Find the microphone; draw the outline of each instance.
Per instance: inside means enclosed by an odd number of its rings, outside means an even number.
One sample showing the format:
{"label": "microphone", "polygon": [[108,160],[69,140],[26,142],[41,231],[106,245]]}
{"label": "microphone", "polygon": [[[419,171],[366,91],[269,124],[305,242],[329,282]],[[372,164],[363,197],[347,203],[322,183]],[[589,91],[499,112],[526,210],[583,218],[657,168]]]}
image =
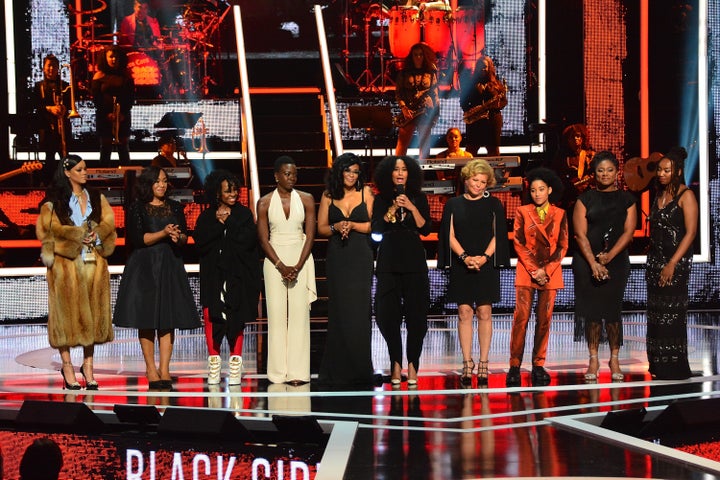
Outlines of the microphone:
{"label": "microphone", "polygon": [[[405,194],[405,185],[403,184],[398,184],[396,187],[396,192],[397,196]],[[404,214],[404,209],[403,207],[399,207],[399,208],[400,217],[401,221]]]}

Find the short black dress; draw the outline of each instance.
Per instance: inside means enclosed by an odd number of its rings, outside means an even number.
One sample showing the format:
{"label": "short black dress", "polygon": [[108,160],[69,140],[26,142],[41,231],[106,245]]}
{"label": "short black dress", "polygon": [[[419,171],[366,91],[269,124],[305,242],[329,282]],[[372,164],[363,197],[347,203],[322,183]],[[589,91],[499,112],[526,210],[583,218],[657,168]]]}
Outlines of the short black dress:
{"label": "short black dress", "polygon": [[[440,268],[450,266],[450,277],[448,289],[448,300],[461,305],[484,305],[498,302],[500,298],[500,271],[493,266],[507,264],[508,244],[505,212],[500,200],[492,196],[482,197],[476,200],[469,200],[462,196],[449,199],[444,208],[441,229],[438,264]],[[468,269],[458,257],[450,252],[449,241],[450,222],[452,220],[455,237],[469,256],[483,255],[494,236],[496,240],[496,254],[477,271]]]}
{"label": "short black dress", "polygon": [[163,330],[197,328],[201,326],[198,311],[188,280],[179,248],[168,238],[147,247],[143,240],[144,234],[159,231],[169,224],[177,224],[184,233],[187,229],[182,204],[167,199],[164,205],[158,206],[137,202],[130,207],[126,220],[127,236],[134,250],[129,258],[122,275],[114,312],[113,323],[120,327]]}

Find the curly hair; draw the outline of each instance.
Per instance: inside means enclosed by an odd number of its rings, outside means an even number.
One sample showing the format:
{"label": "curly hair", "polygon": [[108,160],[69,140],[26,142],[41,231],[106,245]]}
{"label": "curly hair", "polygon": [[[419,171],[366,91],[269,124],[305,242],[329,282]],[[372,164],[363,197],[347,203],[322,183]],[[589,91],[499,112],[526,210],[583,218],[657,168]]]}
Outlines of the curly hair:
{"label": "curly hair", "polygon": [[225,169],[219,169],[211,172],[206,178],[204,184],[204,194],[207,202],[211,208],[217,208],[219,204],[219,198],[221,194],[223,181],[227,181],[228,187],[239,190],[240,182],[236,175]]}
{"label": "curly hair", "polygon": [[[564,138],[566,148],[574,151],[578,148],[585,150],[593,150],[590,144],[588,130],[584,124],[576,123],[568,126],[563,130],[562,134],[563,140]],[[575,136],[580,136],[581,140],[581,145],[578,147],[575,142]]]}
{"label": "curly hair", "polygon": [[564,190],[564,186],[561,179],[553,170],[543,167],[538,167],[531,170],[526,173],[526,178],[529,194],[529,189],[534,181],[539,180],[543,182],[552,189],[552,191],[549,197],[550,203],[554,203],[562,198],[562,195]]}
{"label": "curly hair", "polygon": [[344,182],[343,173],[349,169],[352,165],[357,165],[360,169],[355,186],[355,189],[359,191],[364,187],[365,179],[362,167],[362,162],[358,156],[352,153],[344,153],[336,158],[333,164],[326,181],[326,190],[325,195],[333,199],[342,199],[344,196]]}
{"label": "curly hair", "polygon": [[[134,197],[138,202],[147,203],[153,200],[153,192],[152,188],[154,183],[158,180],[161,171],[165,172],[167,177],[167,172],[163,168],[155,166],[148,166],[143,169],[138,177],[137,177],[134,189],[135,193]],[[172,184],[168,182],[166,194],[171,190]]]}
{"label": "curly hair", "polygon": [[405,182],[406,195],[412,197],[421,193],[422,179],[422,172],[420,167],[416,160],[408,156],[385,156],[375,168],[374,179],[377,188],[381,197],[390,200],[395,197],[395,186],[392,180],[392,174],[398,161],[403,161],[407,169],[408,174],[406,184]]}
{"label": "curly hair", "polygon": [[[671,178],[668,187],[668,191],[672,196],[676,195],[681,185],[685,184],[683,173],[685,160],[688,155],[686,149],[680,146],[671,148],[660,160],[668,159],[671,163]],[[656,185],[660,190],[660,184],[656,180]]]}
{"label": "curly hair", "polygon": [[[123,49],[115,44],[106,48],[99,57],[97,66],[98,70],[104,73],[125,73],[128,61],[127,55]],[[111,51],[114,52],[117,58],[117,67],[113,69],[107,64],[107,53]]]}
{"label": "curly hair", "polygon": [[619,168],[619,163],[616,156],[612,152],[608,151],[601,151],[594,155],[591,161],[590,166],[590,173],[595,174],[598,164],[604,161],[609,161],[617,168]]}
{"label": "curly hair", "polygon": [[487,187],[492,187],[496,185],[497,181],[495,175],[494,170],[486,160],[482,159],[475,159],[470,161],[462,168],[460,173],[463,180],[467,180],[472,177],[479,174],[485,174],[487,177]]}

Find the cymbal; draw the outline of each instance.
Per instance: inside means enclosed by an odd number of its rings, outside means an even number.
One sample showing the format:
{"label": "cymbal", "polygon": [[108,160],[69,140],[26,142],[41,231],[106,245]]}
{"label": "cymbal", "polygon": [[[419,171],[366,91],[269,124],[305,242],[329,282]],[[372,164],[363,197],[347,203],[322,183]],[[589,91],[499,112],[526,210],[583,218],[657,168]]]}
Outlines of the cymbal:
{"label": "cymbal", "polygon": [[105,0],[81,0],[81,7],[78,11],[73,5],[68,5],[68,10],[73,14],[79,14],[83,15],[88,14],[96,14],[103,11],[107,8],[107,4]]}
{"label": "cymbal", "polygon": [[72,25],[72,28],[78,28],[76,27],[87,28],[93,28],[91,27],[100,28],[105,28],[106,26],[107,25],[96,23],[92,22],[88,22]]}
{"label": "cymbal", "polygon": [[115,32],[113,33],[101,34],[95,35],[95,38],[98,39],[105,38],[109,38],[111,39],[115,37],[119,37],[120,35],[120,33],[119,32]]}

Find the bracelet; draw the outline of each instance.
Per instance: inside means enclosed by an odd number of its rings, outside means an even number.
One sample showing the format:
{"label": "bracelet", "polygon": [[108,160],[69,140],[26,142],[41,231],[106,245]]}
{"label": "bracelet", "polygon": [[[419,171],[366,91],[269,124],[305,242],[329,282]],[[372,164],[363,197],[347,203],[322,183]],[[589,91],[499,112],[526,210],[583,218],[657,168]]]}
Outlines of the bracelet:
{"label": "bracelet", "polygon": [[275,263],[274,265],[277,270],[278,266],[281,262],[281,261],[279,258]]}
{"label": "bracelet", "polygon": [[464,252],[457,256],[461,262],[464,262],[465,260],[469,255],[468,256],[467,252]]}
{"label": "bracelet", "polygon": [[332,234],[336,233],[336,228],[335,230],[334,224],[330,224],[330,230]]}
{"label": "bracelet", "polygon": [[491,256],[486,253],[484,253],[480,255],[486,258],[489,262]]}

